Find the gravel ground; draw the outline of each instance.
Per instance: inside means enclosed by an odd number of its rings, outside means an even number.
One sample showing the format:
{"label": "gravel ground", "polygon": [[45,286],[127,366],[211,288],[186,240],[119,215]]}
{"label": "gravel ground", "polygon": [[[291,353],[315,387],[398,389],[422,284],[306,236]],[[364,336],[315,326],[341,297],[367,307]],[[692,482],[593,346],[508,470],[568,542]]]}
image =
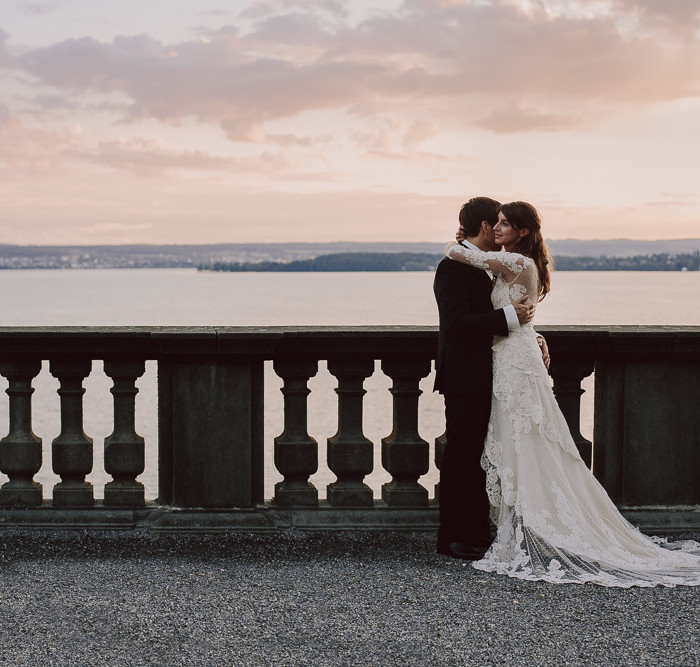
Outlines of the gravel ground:
{"label": "gravel ground", "polygon": [[249,665],[253,666],[418,665],[674,665],[700,665],[700,588],[607,589],[592,585],[558,585],[521,581],[475,571],[469,564],[434,554],[434,535],[421,533],[314,533],[198,535],[154,535],[136,532],[37,532],[6,530],[0,534],[0,665]]}

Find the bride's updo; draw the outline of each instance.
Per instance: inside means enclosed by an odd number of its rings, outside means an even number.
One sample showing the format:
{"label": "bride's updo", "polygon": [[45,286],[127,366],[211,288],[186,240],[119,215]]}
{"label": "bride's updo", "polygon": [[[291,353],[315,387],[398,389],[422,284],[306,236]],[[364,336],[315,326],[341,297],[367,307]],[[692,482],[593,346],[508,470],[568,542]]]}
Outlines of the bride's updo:
{"label": "bride's updo", "polygon": [[510,251],[518,253],[533,259],[538,270],[538,278],[539,302],[543,299],[550,290],[550,276],[549,267],[552,263],[550,254],[541,232],[541,221],[538,212],[531,204],[521,201],[516,201],[500,205],[500,209],[512,226],[517,230],[528,229],[529,233],[521,237],[516,244]]}

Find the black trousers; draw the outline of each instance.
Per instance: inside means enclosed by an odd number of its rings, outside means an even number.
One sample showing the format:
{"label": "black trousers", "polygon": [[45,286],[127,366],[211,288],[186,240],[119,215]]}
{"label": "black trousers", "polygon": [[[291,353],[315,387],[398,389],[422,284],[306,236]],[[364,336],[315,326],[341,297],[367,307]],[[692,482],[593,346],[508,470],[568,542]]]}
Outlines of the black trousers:
{"label": "black trousers", "polygon": [[468,544],[477,544],[489,541],[489,503],[486,491],[486,475],[480,464],[491,410],[491,391],[480,393],[444,393],[447,443],[444,450],[440,472],[440,489],[439,508],[440,526],[437,539],[441,543],[459,541]]}

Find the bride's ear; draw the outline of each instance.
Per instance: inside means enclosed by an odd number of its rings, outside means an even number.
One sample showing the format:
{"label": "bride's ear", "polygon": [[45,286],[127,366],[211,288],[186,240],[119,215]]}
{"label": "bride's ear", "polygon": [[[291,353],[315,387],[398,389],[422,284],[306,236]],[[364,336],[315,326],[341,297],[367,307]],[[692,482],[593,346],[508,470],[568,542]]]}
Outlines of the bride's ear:
{"label": "bride's ear", "polygon": [[525,236],[529,235],[530,231],[530,229],[528,228],[524,228],[520,230],[520,238],[524,238]]}

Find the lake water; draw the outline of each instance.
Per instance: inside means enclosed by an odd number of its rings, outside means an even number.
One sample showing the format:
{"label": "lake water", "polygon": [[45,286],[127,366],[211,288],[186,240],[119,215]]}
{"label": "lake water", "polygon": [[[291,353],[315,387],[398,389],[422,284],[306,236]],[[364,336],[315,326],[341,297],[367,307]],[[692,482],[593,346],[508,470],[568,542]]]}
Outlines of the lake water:
{"label": "lake water", "polygon": [[[437,312],[432,293],[432,274],[428,272],[384,273],[209,273],[186,269],[146,269],[142,270],[46,270],[0,271],[0,309],[2,326],[86,325],[321,325],[437,324]],[[536,324],[655,324],[700,325],[700,272],[562,272],[553,274],[552,292],[538,307]],[[85,384],[85,431],[95,442],[94,470],[88,478],[95,486],[95,497],[102,497],[104,484],[110,479],[102,469],[102,441],[111,432],[112,406],[109,379],[102,373],[101,362],[94,362],[93,371]],[[325,440],[335,433],[337,412],[335,380],[321,363],[318,375],[309,382],[309,433],[319,441],[320,470],[312,479],[324,498],[326,485],[335,478],[325,466]],[[44,497],[50,497],[52,486],[60,480],[51,470],[51,442],[61,429],[57,384],[45,368],[35,382],[33,431],[44,440],[44,466],[36,477],[44,486]],[[146,375],[138,381],[137,431],[146,438],[146,471],[141,477],[149,499],[157,496],[157,406],[155,362],[149,362]],[[376,445],[375,466],[379,466],[380,440],[391,432],[390,380],[378,371],[366,382],[365,433]],[[274,483],[281,478],[272,465],[272,439],[282,431],[281,382],[268,366],[265,391],[266,497],[271,497]],[[432,377],[423,380],[419,419],[421,436],[432,444],[444,429],[441,397],[431,391]],[[581,431],[589,438],[592,432],[592,381],[586,380]],[[366,480],[379,496],[381,484],[390,477],[378,467]],[[0,433],[7,433],[7,400],[0,402]],[[431,461],[431,471],[420,480],[431,492],[438,476]],[[1,390],[7,383],[0,377]]]}

